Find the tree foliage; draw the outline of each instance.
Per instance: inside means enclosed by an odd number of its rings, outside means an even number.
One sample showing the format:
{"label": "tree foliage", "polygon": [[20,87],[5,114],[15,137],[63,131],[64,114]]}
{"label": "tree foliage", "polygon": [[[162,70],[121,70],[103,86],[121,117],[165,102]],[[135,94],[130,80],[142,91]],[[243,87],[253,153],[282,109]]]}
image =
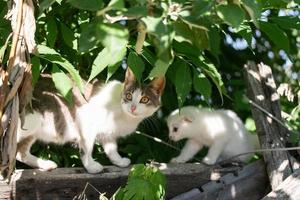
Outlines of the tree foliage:
{"label": "tree foliage", "polygon": [[[82,78],[90,81],[96,77],[103,80],[116,79],[123,80],[126,63],[130,66],[140,81],[146,81],[156,76],[165,74],[168,80],[163,98],[162,117],[175,108],[188,104],[233,108],[240,116],[251,124],[249,108],[245,99],[245,86],[242,76],[243,65],[247,60],[262,61],[272,67],[278,82],[288,84],[292,95],[299,91],[298,72],[300,67],[299,54],[299,1],[281,0],[142,0],[66,0],[41,0],[36,12],[37,26],[36,39],[38,44],[38,53],[32,56],[34,80],[37,80],[40,72],[48,72],[53,74],[53,82],[65,98],[70,99],[70,77],[74,80],[78,87],[83,90]],[[128,155],[136,162],[145,162],[148,158],[153,158],[159,161],[167,161],[173,153],[168,148],[139,136],[132,136],[121,142],[121,152]],[[5,64],[7,59],[5,42],[10,32],[9,23],[3,18],[7,11],[6,6],[6,1],[1,1],[0,22],[0,61]],[[150,122],[146,120],[139,128],[152,135],[165,139],[167,130],[164,124],[160,121]],[[292,113],[288,117],[291,126],[295,129],[299,129],[300,125],[297,121],[300,111],[296,101],[292,102],[282,99],[283,109],[288,113]],[[78,153],[68,154],[66,149],[65,155],[59,156],[51,152],[40,151],[39,154],[46,157],[50,154],[56,162],[69,166],[78,163]],[[101,148],[97,147],[97,158],[105,163]],[[55,152],[57,147],[53,147],[49,150]],[[161,150],[165,150],[166,155],[160,154]],[[136,145],[144,144],[143,148]]]}

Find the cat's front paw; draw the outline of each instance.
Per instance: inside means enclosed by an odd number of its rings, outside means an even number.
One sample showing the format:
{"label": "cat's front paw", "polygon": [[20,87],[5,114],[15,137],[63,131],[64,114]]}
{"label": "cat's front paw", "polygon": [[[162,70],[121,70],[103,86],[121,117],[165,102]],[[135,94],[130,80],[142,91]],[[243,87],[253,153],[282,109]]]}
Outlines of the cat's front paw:
{"label": "cat's front paw", "polygon": [[85,167],[88,172],[89,173],[94,174],[99,173],[103,170],[103,166],[99,163],[95,161],[91,162],[86,166]]}
{"label": "cat's front paw", "polygon": [[211,165],[215,164],[216,160],[212,159],[208,157],[204,157],[202,161],[206,164]]}
{"label": "cat's front paw", "polygon": [[179,157],[176,157],[172,158],[170,162],[173,163],[183,163],[187,162],[185,161]]}
{"label": "cat's front paw", "polygon": [[117,161],[113,162],[114,164],[120,167],[126,167],[130,165],[131,161],[129,158],[124,157],[124,158],[121,159]]}
{"label": "cat's front paw", "polygon": [[49,171],[54,169],[57,168],[57,164],[54,162],[50,160],[38,160],[38,165],[39,169],[43,170],[44,171]]}

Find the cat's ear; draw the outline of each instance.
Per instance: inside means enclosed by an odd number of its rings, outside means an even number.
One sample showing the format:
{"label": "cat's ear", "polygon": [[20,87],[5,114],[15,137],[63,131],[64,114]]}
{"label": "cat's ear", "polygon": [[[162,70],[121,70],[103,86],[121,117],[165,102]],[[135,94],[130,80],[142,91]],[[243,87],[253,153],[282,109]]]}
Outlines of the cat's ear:
{"label": "cat's ear", "polygon": [[155,79],[151,81],[148,86],[153,90],[159,95],[162,95],[163,91],[164,91],[165,85],[166,80],[164,76],[160,76],[160,77],[153,78]]}
{"label": "cat's ear", "polygon": [[188,123],[192,123],[193,121],[193,119],[189,117],[185,116],[184,115],[183,120],[184,122]]}
{"label": "cat's ear", "polygon": [[127,85],[132,82],[136,82],[136,78],[133,72],[130,68],[128,65],[125,76],[125,82],[124,80],[125,85]]}

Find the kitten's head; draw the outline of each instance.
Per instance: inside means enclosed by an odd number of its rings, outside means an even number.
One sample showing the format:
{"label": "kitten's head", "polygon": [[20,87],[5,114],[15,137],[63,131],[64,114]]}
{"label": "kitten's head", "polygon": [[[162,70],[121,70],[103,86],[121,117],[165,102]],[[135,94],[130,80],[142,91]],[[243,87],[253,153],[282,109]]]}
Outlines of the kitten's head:
{"label": "kitten's head", "polygon": [[125,113],[132,117],[137,118],[145,118],[150,116],[160,107],[161,101],[161,96],[163,92],[165,85],[165,76],[157,77],[154,79],[147,85],[140,85],[130,68],[128,67],[126,72],[124,84],[124,88],[122,96],[122,108]]}
{"label": "kitten's head", "polygon": [[179,109],[177,109],[170,114],[167,119],[167,123],[169,131],[169,138],[174,141],[178,141],[182,139],[187,138],[189,137],[189,133],[193,132],[192,128],[193,130],[192,124],[193,120],[192,117],[180,112],[179,113]]}

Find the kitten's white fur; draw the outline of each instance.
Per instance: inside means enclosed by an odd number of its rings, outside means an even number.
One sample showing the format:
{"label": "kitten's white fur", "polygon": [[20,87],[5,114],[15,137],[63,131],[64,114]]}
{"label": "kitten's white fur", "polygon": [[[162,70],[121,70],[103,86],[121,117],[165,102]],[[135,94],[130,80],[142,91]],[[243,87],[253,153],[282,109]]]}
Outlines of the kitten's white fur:
{"label": "kitten's white fur", "polygon": [[[92,159],[92,152],[95,139],[98,139],[102,145],[106,154],[113,164],[124,168],[130,164],[130,160],[119,155],[116,142],[119,137],[123,137],[135,131],[138,125],[143,119],[152,115],[159,107],[146,106],[135,101],[141,97],[141,91],[137,90],[133,92],[133,102],[127,103],[121,103],[122,99],[121,95],[125,84],[118,81],[111,81],[102,88],[95,96],[90,99],[89,103],[83,105],[76,110],[75,121],[68,110],[64,110],[64,114],[67,121],[66,131],[62,134],[57,132],[55,126],[54,114],[48,112],[46,117],[37,112],[25,115],[25,123],[21,129],[19,122],[17,137],[18,144],[26,139],[24,138],[33,137],[33,139],[28,141],[29,147],[22,152],[18,151],[16,159],[33,167],[37,167],[45,170],[49,170],[57,167],[55,162],[48,160],[43,160],[34,156],[30,152],[31,144],[36,140],[40,140],[47,143],[51,142],[61,144],[68,142],[74,142],[79,144],[84,153],[81,158],[83,164],[89,173],[98,173],[103,169],[102,165]],[[136,107],[134,113],[130,108],[133,103]]]}
{"label": "kitten's white fur", "polygon": [[[241,153],[252,151],[256,148],[258,148],[258,140],[256,135],[252,135],[247,132],[242,122],[234,112],[229,110],[216,110],[212,111],[207,109],[200,108],[192,106],[188,106],[174,111],[168,116],[167,121],[169,129],[169,138],[176,141],[186,138],[188,139],[179,156],[172,159],[171,162],[184,163],[191,159],[204,146],[210,147],[208,153],[203,160],[206,164],[213,164],[220,158],[221,160]],[[245,162],[251,155],[243,156],[238,160]]]}

